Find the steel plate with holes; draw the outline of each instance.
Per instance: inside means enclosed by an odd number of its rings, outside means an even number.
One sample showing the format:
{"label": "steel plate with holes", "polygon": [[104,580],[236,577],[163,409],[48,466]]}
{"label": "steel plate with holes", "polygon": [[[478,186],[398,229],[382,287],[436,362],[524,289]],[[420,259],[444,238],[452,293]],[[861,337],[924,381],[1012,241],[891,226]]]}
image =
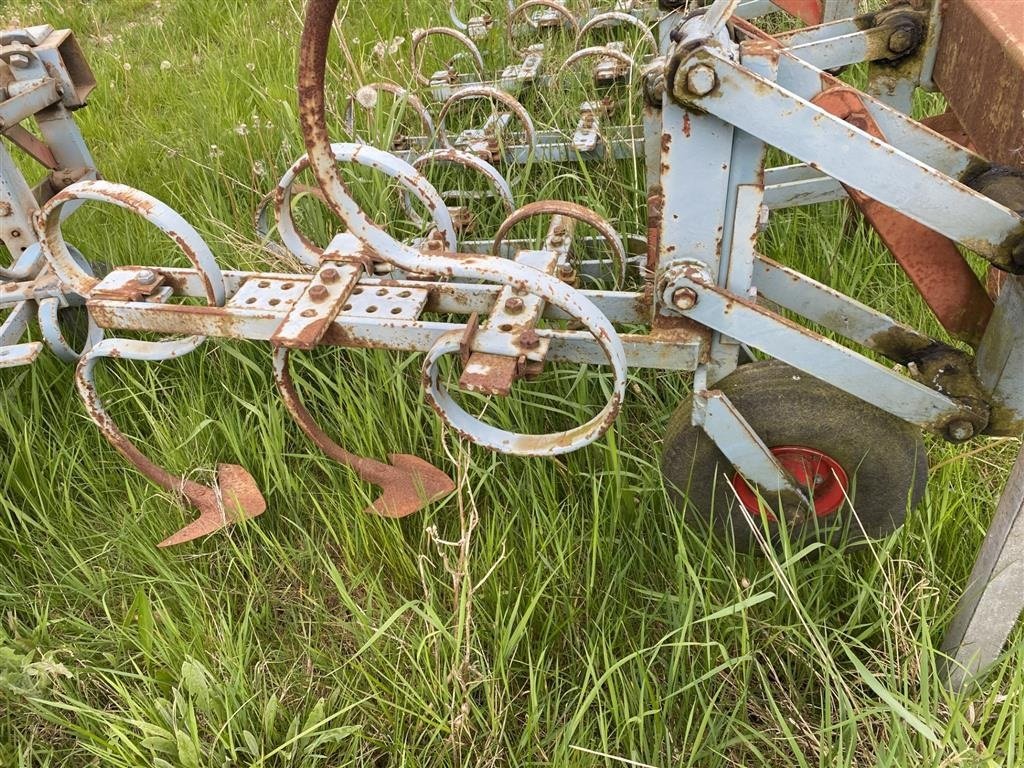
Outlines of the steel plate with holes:
{"label": "steel plate with holes", "polygon": [[416,320],[425,307],[429,293],[426,289],[399,287],[369,286],[357,286],[352,292],[347,303],[342,309],[339,316],[346,317],[366,317],[402,320]]}
{"label": "steel plate with holes", "polygon": [[228,302],[226,306],[260,310],[284,311],[290,308],[302,294],[308,282],[307,278],[295,280],[265,278],[252,278],[245,281]]}

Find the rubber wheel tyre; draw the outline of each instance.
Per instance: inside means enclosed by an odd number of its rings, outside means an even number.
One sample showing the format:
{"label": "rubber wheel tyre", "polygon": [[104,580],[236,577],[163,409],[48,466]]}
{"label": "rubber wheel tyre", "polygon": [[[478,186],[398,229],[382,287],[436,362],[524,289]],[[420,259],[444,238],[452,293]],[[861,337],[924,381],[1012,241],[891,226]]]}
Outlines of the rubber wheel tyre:
{"label": "rubber wheel tyre", "polygon": [[[661,468],[666,488],[676,508],[683,510],[689,524],[708,526],[716,536],[731,543],[738,551],[747,552],[759,549],[752,527],[767,532],[771,541],[777,542],[785,521],[791,541],[818,541],[829,544],[884,537],[902,525],[908,508],[920,503],[927,481],[927,455],[919,429],[861,400],[779,361],[771,360],[743,365],[716,384],[769,447],[800,446],[822,452],[839,464],[849,479],[848,493],[853,507],[846,501],[832,515],[820,518],[796,505],[771,510],[778,522],[766,522],[739,503],[731,482],[736,471],[700,426],[691,425],[692,397],[683,402],[668,422]],[[765,502],[778,502],[765,495]]]}

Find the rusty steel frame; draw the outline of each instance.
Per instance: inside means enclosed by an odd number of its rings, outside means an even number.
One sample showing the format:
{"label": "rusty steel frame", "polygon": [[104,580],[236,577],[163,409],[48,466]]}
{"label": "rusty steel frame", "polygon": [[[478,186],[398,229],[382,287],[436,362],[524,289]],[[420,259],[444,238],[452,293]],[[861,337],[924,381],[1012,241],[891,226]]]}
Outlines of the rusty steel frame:
{"label": "rusty steel frame", "polygon": [[[44,27],[0,35],[0,132],[52,172],[32,191],[0,144],[0,238],[15,257],[0,273],[0,367],[31,363],[48,345],[60,359],[78,362],[76,382],[88,410],[107,439],[149,479],[196,507],[200,517],[162,544],[182,543],[265,511],[263,497],[244,468],[221,464],[215,484],[204,486],[167,472],[133,445],[104,407],[92,375],[101,358],[160,361],[191,353],[210,336],[269,341],[276,381],[288,412],[325,454],[383,490],[369,510],[400,518],[454,490],[445,473],[413,455],[390,455],[390,464],[351,454],[327,435],[300,401],[289,371],[289,352],[325,345],[424,352],[423,385],[427,401],[459,435],[497,451],[551,456],[583,447],[603,435],[619,415],[629,366],[695,371],[696,420],[745,476],[766,491],[800,492],[735,407],[713,385],[737,366],[742,346],[751,346],[955,443],[982,434],[1021,434],[1024,425],[1024,348],[1020,278],[1012,278],[994,304],[957,248],[959,243],[1008,273],[1024,272],[1024,213],[970,186],[1000,162],[1020,165],[1005,125],[1021,133],[1020,106],[1011,93],[1000,125],[979,110],[954,74],[966,41],[990,40],[994,50],[980,65],[987,72],[1024,73],[1019,31],[980,0],[966,0],[951,13],[930,0],[897,0],[876,13],[853,16],[848,0],[717,0],[698,15],[630,3],[579,19],[554,0],[532,0],[508,9],[510,40],[556,26],[571,28],[578,48],[557,71],[594,57],[596,82],[623,80],[643,89],[643,126],[605,126],[602,102],[586,102],[571,140],[558,131],[538,131],[516,94],[527,84],[544,84],[542,45],[520,51],[525,60],[487,81],[478,41],[495,23],[489,16],[455,26],[416,31],[411,51],[414,79],[443,103],[435,119],[416,93],[396,84],[370,84],[348,100],[344,123],[354,135],[356,105],[371,109],[382,92],[416,113],[425,136],[397,138],[388,152],[361,144],[330,144],[325,117],[324,65],[336,0],[309,0],[299,60],[299,112],[306,150],[256,212],[258,226],[272,252],[296,257],[310,272],[290,274],[223,271],[195,230],[173,210],[141,191],[96,179],[97,172],[71,116],[95,84],[72,35]],[[946,329],[973,350],[938,341],[756,252],[769,210],[845,198],[860,208]],[[530,436],[498,429],[463,410],[438,373],[444,356],[462,359],[461,389],[503,396],[553,362],[608,365],[613,373],[609,399],[595,417],[563,432]],[[649,214],[647,237],[621,236],[608,221],[576,203],[542,200],[518,207],[497,163],[577,160],[645,157]],[[107,202],[135,212],[172,237],[192,267],[122,266],[99,278],[62,235],[60,222],[85,201]],[[362,163],[401,182],[407,212],[413,196],[430,212],[431,232],[412,242],[397,241],[368,219],[341,180],[338,163]],[[459,189],[441,195],[421,173],[428,162],[454,163],[485,177],[509,212],[493,238],[472,242],[461,238],[473,221],[472,204],[450,206]],[[315,194],[348,228],[321,250],[296,229],[290,213],[295,191]],[[947,91],[956,119],[946,133],[971,138],[967,148],[906,116],[912,90],[934,84]],[[419,71],[420,46],[432,35],[450,36],[469,50],[478,82],[449,70],[428,77]],[[454,105],[467,99],[488,99],[508,110],[451,141],[444,124]],[[636,27],[655,55],[642,66],[618,44],[584,47],[589,31],[606,26]],[[909,377],[781,315],[774,304],[909,368]],[[83,350],[71,349],[60,328],[60,310],[84,303],[91,327]],[[772,10],[785,10],[810,25],[773,38],[745,19]],[[553,217],[543,244],[505,240],[514,224],[537,215]],[[871,84],[862,94],[824,70],[868,61]],[[799,162],[766,169],[767,147],[780,148]],[[615,290],[583,286],[609,273],[608,257],[584,257],[610,251]],[[522,125],[526,141],[506,143],[499,138],[513,117]],[[115,334],[142,331],[176,338],[142,342]],[[21,342],[33,318],[37,317],[44,341]],[[312,191],[294,183],[307,166],[318,180]],[[576,236],[577,221],[593,227],[597,237]],[[623,324],[648,326],[645,333],[620,333]],[[34,117],[41,139],[21,126]],[[430,314],[455,314],[464,319],[431,320]]]}

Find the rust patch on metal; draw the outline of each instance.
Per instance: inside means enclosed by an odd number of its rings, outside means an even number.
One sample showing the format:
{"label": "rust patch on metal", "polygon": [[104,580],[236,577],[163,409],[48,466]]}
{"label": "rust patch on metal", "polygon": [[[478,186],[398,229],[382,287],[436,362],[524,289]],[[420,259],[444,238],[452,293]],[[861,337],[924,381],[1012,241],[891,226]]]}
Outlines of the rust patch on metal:
{"label": "rust patch on metal", "polygon": [[991,161],[1024,169],[1024,88],[1021,84],[1024,79],[1024,11],[1020,2],[998,2],[991,0],[957,0],[943,4],[942,23],[934,72],[934,80],[948,100],[951,109],[978,150]]}
{"label": "rust patch on metal", "polygon": [[[844,185],[848,194],[881,238],[946,330],[956,337],[976,347],[980,341],[993,311],[993,304],[974,272],[951,240],[856,190]],[[885,140],[885,136],[867,110],[858,92],[846,85],[822,91],[811,102],[877,138]]]}
{"label": "rust patch on metal", "polygon": [[344,449],[322,430],[302,403],[295,388],[289,369],[286,350],[279,349],[274,353],[285,357],[275,364],[275,380],[287,410],[302,430],[329,458],[355,471],[362,481],[381,487],[382,493],[365,511],[391,518],[400,518],[413,514],[428,504],[447,495],[455,490],[455,484],[447,474],[423,459],[407,454],[389,454],[391,465],[352,453]]}

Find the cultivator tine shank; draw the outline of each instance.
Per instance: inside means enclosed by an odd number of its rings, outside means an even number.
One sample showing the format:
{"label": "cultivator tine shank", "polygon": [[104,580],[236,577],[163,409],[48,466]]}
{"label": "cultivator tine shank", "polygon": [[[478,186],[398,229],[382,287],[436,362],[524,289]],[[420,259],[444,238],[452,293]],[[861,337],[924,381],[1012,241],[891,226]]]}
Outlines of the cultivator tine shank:
{"label": "cultivator tine shank", "polygon": [[391,465],[351,453],[340,446],[323,431],[301,401],[289,371],[289,350],[279,347],[274,350],[274,370],[275,382],[288,412],[304,432],[329,458],[355,471],[362,481],[381,487],[382,493],[365,511],[391,518],[401,518],[417,512],[428,504],[449,494],[455,489],[455,485],[448,475],[428,462],[415,456],[404,454],[389,454]]}

